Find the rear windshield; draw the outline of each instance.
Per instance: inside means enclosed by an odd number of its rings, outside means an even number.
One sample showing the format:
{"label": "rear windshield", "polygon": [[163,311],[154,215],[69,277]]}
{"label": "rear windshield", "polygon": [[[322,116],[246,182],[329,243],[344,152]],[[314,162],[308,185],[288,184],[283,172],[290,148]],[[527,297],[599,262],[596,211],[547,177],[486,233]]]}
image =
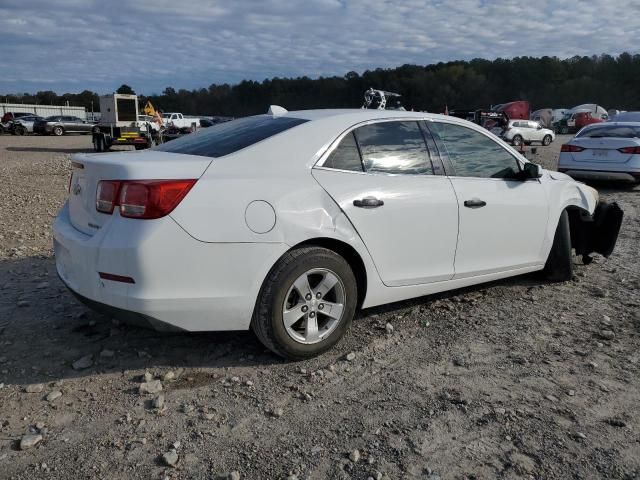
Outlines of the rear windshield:
{"label": "rear windshield", "polygon": [[268,115],[247,117],[219,124],[185,136],[158,146],[156,150],[175,153],[214,157],[221,157],[233,153],[279,133],[308,121],[304,119],[285,117],[275,117]]}
{"label": "rear windshield", "polygon": [[626,125],[600,125],[602,126],[592,127],[582,131],[575,137],[588,138],[640,138],[640,126]]}

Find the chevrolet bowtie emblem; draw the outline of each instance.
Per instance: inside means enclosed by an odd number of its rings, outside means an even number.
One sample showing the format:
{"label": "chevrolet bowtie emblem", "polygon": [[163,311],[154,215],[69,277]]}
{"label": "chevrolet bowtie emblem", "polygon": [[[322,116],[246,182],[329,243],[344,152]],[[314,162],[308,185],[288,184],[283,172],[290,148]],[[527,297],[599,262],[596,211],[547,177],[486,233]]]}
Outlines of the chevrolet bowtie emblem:
{"label": "chevrolet bowtie emblem", "polygon": [[77,183],[73,186],[73,190],[72,191],[74,195],[79,195],[82,190],[81,185]]}

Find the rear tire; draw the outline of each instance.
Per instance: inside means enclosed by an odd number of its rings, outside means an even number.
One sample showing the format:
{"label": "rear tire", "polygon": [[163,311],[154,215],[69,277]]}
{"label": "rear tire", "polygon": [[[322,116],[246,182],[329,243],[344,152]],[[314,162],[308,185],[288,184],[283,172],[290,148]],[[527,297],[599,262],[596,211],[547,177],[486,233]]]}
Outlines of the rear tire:
{"label": "rear tire", "polygon": [[546,135],[543,137],[542,144],[544,146],[548,146],[552,142],[552,138],[551,135]]}
{"label": "rear tire", "polygon": [[513,147],[514,146],[521,146],[523,143],[523,139],[521,135],[515,135],[512,140]]}
{"label": "rear tire", "polygon": [[99,153],[104,151],[104,138],[100,136],[96,136],[95,138],[94,136],[94,150]]}
{"label": "rear tire", "polygon": [[61,136],[64,134],[64,130],[62,127],[58,126],[57,126],[53,128],[52,133],[56,136]]}
{"label": "rear tire", "polygon": [[[316,356],[328,350],[338,343],[350,326],[355,312],[357,301],[357,284],[352,269],[343,257],[328,249],[310,246],[295,249],[285,254],[270,271],[263,285],[257,300],[251,326],[258,339],[269,349],[276,354],[289,359],[299,360]],[[323,285],[328,285],[337,280],[330,289],[323,291]],[[308,299],[302,292],[308,286]],[[284,323],[288,312],[291,321]]]}
{"label": "rear tire", "polygon": [[554,282],[568,281],[572,278],[573,266],[571,239],[568,213],[565,209],[561,214],[555,234],[552,247],[545,265],[543,272],[544,277],[548,280]]}

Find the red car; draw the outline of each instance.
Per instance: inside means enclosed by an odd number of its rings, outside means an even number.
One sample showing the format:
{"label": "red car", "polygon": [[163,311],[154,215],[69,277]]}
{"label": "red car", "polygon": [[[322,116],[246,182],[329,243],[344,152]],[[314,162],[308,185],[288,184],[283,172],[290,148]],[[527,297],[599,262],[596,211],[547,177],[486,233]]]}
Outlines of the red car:
{"label": "red car", "polygon": [[595,123],[599,123],[603,122],[603,119],[599,118],[593,116],[591,112],[579,112],[575,114],[575,125],[578,130],[582,128],[587,125]]}
{"label": "red car", "polygon": [[6,123],[10,121],[21,117],[34,115],[33,113],[25,112],[6,112],[2,117],[0,120],[0,123]]}

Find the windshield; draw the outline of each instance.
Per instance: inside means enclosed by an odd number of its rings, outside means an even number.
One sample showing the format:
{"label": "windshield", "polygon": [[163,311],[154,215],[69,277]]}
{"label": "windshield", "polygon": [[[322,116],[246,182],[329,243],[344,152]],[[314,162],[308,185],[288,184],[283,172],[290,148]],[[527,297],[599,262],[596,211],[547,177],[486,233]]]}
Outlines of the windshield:
{"label": "windshield", "polygon": [[640,126],[628,125],[598,125],[598,126],[587,128],[580,132],[576,137],[587,138],[640,138]]}
{"label": "windshield", "polygon": [[199,131],[161,145],[154,149],[167,152],[214,157],[215,158],[233,153],[279,133],[309,121],[304,119],[289,117],[274,117],[270,115],[259,115],[222,123]]}

